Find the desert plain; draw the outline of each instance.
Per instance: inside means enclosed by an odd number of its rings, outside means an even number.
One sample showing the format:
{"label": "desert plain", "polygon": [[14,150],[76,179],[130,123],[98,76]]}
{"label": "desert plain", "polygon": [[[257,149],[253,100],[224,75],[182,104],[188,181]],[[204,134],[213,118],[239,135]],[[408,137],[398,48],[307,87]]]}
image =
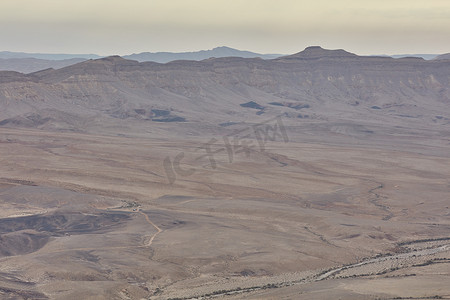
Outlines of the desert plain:
{"label": "desert plain", "polygon": [[[173,87],[160,82],[170,71],[158,71],[155,76],[145,75],[132,63],[109,58],[62,69],[64,74],[76,71],[78,75],[66,75],[58,84],[52,71],[45,71],[26,82],[5,75],[2,98],[4,109],[0,130],[0,293],[1,299],[442,299],[450,299],[450,141],[446,75],[439,83],[419,79],[428,93],[419,90],[420,97],[408,104],[402,103],[417,86],[402,90],[403,98],[382,87],[387,99],[396,105],[374,103],[362,94],[349,95],[349,102],[333,102],[333,91],[313,79],[309,84],[318,101],[298,100],[300,96],[289,90],[267,96],[278,81],[266,78],[272,67],[258,60],[247,63],[266,66],[265,72],[246,66],[254,78],[249,79],[252,90],[244,90],[229,73],[231,68],[243,68],[241,62],[226,64],[219,59],[215,71],[216,87],[204,83],[169,80]],[[179,107],[171,109],[155,102],[147,107],[136,97],[143,94],[142,78],[151,78],[163,90],[184,98]],[[120,69],[134,79],[125,84],[136,93],[126,102],[115,101],[111,109],[105,108],[100,112],[108,115],[83,114],[83,101],[96,101],[98,112],[102,100],[125,93],[113,80],[125,85]],[[241,98],[225,105],[186,104],[189,99],[226,98],[223,90],[232,85]],[[367,82],[345,69],[342,74],[358,92]],[[441,95],[433,109],[423,102],[435,89]],[[141,120],[151,110],[153,118],[175,114],[184,118]],[[317,65],[328,59],[338,66],[341,57],[318,56]],[[20,100],[39,105],[32,113],[19,104]],[[344,58],[344,64],[361,67],[359,58]],[[65,102],[73,104],[70,114],[58,111]],[[192,68],[207,68],[197,62],[177,62]],[[295,70],[295,57],[279,62]],[[169,96],[146,84],[150,95]],[[379,59],[373,65],[382,62],[395,69],[391,61]],[[193,113],[198,105],[210,112]],[[324,81],[335,85],[335,74]],[[275,96],[290,103],[273,103]],[[48,100],[60,92],[60,101]],[[301,110],[303,115],[293,117],[295,110]],[[231,83],[222,82],[222,78],[231,78]],[[301,106],[291,108],[294,101]],[[216,119],[221,112],[228,115]]]}

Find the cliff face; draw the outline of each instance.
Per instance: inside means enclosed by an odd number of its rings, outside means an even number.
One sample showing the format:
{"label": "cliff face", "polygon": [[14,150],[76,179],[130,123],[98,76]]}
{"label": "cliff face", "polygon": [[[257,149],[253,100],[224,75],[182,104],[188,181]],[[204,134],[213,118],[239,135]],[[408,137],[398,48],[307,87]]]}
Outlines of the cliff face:
{"label": "cliff face", "polygon": [[[14,72],[0,72],[0,125],[77,130],[87,130],[86,123],[93,122],[100,126],[114,127],[113,123],[144,122],[154,124],[164,122],[200,122],[217,125],[226,122],[257,122],[267,117],[283,114],[288,119],[293,122],[369,121],[374,123],[410,126],[420,126],[447,125],[450,117],[450,61],[427,61],[415,58],[396,59],[380,57],[361,57],[342,50],[326,50],[319,47],[309,47],[300,53],[271,60],[236,58],[223,58],[200,61],[179,61],[163,64],[149,62],[141,63],[116,57],[91,60],[57,70],[50,69],[26,75]],[[257,109],[241,105],[252,101],[257,104]]]}

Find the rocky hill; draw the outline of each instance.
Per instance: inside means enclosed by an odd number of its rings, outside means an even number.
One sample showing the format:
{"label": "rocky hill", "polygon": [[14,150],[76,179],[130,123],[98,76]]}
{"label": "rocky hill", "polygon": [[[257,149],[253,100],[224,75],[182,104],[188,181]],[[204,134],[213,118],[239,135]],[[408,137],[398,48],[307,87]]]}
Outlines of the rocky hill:
{"label": "rocky hill", "polygon": [[137,130],[162,123],[184,123],[183,128],[204,124],[220,127],[223,123],[256,122],[281,114],[294,125],[318,122],[355,122],[394,126],[419,127],[448,125],[450,118],[450,61],[426,61],[420,58],[361,57],[342,50],[326,50],[319,47],[310,47],[299,53],[270,60],[255,58],[219,58],[200,61],[176,61],[165,64],[127,60],[117,56],[87,61],[56,70],[50,69],[26,75],[12,72],[0,72],[0,126],[22,126],[61,130],[91,131],[100,130],[112,131],[129,126]]}

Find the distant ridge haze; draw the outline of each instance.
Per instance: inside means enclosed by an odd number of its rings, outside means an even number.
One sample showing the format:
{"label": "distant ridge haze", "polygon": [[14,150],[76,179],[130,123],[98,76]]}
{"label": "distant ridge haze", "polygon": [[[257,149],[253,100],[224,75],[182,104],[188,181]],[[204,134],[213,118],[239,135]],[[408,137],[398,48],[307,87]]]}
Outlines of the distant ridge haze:
{"label": "distant ridge haze", "polygon": [[[123,55],[123,58],[140,61],[152,61],[162,63],[164,63],[175,60],[201,60],[214,57],[218,58],[223,57],[233,57],[252,58],[259,57],[265,59],[273,59],[287,54],[263,54],[247,51],[240,50],[224,46],[220,46],[210,50],[203,50],[191,52],[149,52],[135,53],[128,55]],[[79,59],[99,59],[97,58],[107,57],[95,54],[59,54],[37,53],[14,52],[6,51],[2,51],[0,54],[0,58],[5,59],[33,58],[47,60],[64,60],[76,58]]]}
{"label": "distant ridge haze", "polygon": [[[272,59],[288,55],[290,54],[264,54],[248,51],[239,50],[231,47],[221,46],[209,50],[205,50],[186,52],[147,52],[135,53],[127,55],[121,55],[123,58],[140,61],[152,61],[162,63],[164,63],[175,60],[201,60],[210,58],[233,57],[252,58],[259,57],[265,59]],[[76,54],[58,53],[54,54],[50,53],[28,53],[22,52],[0,51],[0,59],[10,59],[33,58],[45,60],[64,60],[76,58],[85,60],[102,58],[107,56],[95,54]],[[383,54],[375,54],[369,56],[384,56],[396,58],[413,57],[421,57],[427,60],[433,59],[443,55],[448,55],[449,53],[445,54],[395,54],[391,55]],[[305,49],[317,47],[320,46],[312,46]]]}
{"label": "distant ridge haze", "polygon": [[[179,60],[188,60],[199,61],[212,58],[237,57],[246,58],[259,58],[267,60],[280,58],[287,59],[313,59],[318,55],[322,57],[329,56],[340,57],[345,58],[358,56],[357,55],[341,49],[335,50],[326,50],[318,46],[311,46],[300,52],[292,55],[276,54],[262,54],[249,51],[244,51],[224,46],[220,46],[209,50],[204,50],[192,52],[183,52],[179,53],[171,52],[144,52],[120,56],[126,59],[142,62],[149,61],[159,63],[166,63]],[[95,54],[54,54],[14,52],[4,51],[0,53],[0,70],[5,71],[14,71],[27,74],[50,68],[57,69],[76,63],[91,59],[97,59],[106,57]],[[418,57],[427,60],[432,60],[449,59],[450,54],[441,54],[443,55],[431,54],[413,54],[391,55],[374,55],[374,56],[398,58],[413,57]]]}
{"label": "distant ridge haze", "polygon": [[14,52],[6,51],[0,51],[0,58],[5,59],[12,59],[33,58],[45,60],[64,60],[76,58],[79,59],[96,59],[104,57],[96,54],[63,54],[37,53]]}
{"label": "distant ridge haze", "polygon": [[26,74],[35,72],[51,68],[53,69],[57,69],[72,65],[87,60],[82,58],[75,58],[60,60],[49,60],[33,58],[14,58],[6,59],[0,58],[0,70],[5,71],[14,71]]}
{"label": "distant ridge haze", "polygon": [[197,61],[212,58],[231,57],[254,58],[258,57],[264,59],[273,59],[284,55],[282,54],[261,54],[248,51],[243,51],[223,46],[221,47],[217,47],[211,50],[203,50],[195,52],[183,52],[179,53],[165,52],[155,52],[157,53],[145,52],[141,53],[122,56],[127,59],[136,60],[140,62],[147,61],[152,61],[161,63],[165,63],[176,60],[195,60]]}
{"label": "distant ridge haze", "polygon": [[426,60],[430,60],[435,58],[439,55],[437,54],[400,54],[398,55],[390,55],[390,57],[397,58],[414,57],[420,57]]}

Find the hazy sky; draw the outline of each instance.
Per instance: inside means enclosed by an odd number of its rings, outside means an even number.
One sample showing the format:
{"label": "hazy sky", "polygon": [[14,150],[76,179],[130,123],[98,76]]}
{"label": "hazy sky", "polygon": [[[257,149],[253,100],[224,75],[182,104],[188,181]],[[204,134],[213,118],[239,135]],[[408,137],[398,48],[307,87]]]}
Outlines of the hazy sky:
{"label": "hazy sky", "polygon": [[333,49],[342,48],[358,54],[449,53],[450,49],[450,0],[249,0],[0,0],[0,51],[84,53],[95,53],[104,55],[117,54],[121,55],[147,51],[193,51],[221,46],[226,46],[263,53],[296,53],[311,45],[320,45],[325,48]]}

